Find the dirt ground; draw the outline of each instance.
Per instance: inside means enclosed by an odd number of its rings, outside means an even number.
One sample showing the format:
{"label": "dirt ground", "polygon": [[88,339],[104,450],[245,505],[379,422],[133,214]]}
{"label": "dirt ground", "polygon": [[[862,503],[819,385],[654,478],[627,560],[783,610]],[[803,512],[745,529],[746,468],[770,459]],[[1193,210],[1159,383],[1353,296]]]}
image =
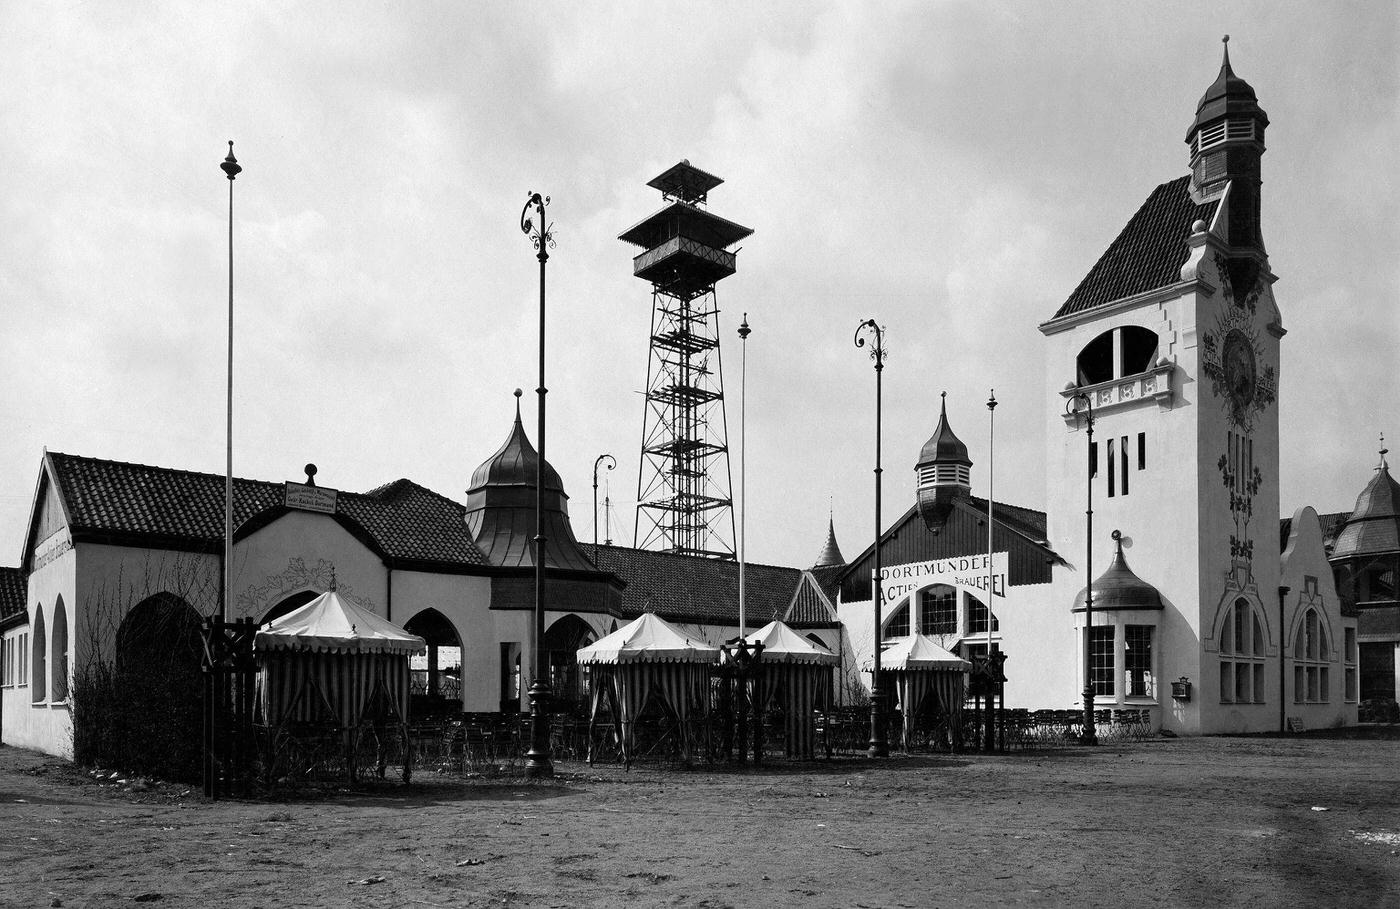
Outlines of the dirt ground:
{"label": "dirt ground", "polygon": [[1205,738],[996,756],[900,756],[881,762],[853,759],[752,770],[619,769],[560,762],[555,782],[461,780],[425,773],[412,786],[392,785],[357,793],[331,791],[288,800],[206,802],[185,787],[160,785],[138,792],[29,751],[0,747],[0,905],[86,907],[155,903],[167,907],[368,907],[781,906],[912,907],[1006,905],[1149,906],[1400,906],[1400,741],[1299,738]]}

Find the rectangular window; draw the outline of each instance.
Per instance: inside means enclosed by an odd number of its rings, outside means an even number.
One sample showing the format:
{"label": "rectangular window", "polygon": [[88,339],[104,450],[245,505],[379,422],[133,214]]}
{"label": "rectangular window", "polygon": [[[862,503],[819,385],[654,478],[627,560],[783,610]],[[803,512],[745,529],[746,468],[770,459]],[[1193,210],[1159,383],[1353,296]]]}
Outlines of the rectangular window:
{"label": "rectangular window", "polygon": [[1253,701],[1251,686],[1252,676],[1248,663],[1237,664],[1235,681],[1236,683],[1234,699],[1236,703],[1249,703]]}
{"label": "rectangular window", "polygon": [[1344,699],[1348,701],[1354,701],[1358,699],[1357,646],[1356,629],[1347,627],[1344,631],[1344,660],[1345,664],[1344,677],[1345,688],[1344,693]]}
{"label": "rectangular window", "polygon": [[1252,665],[1253,686],[1250,695],[1250,702],[1259,704],[1264,703],[1265,684],[1264,680],[1265,670],[1265,665],[1261,662],[1257,662]]}
{"label": "rectangular window", "polygon": [[1124,648],[1124,673],[1126,684],[1126,694],[1131,697],[1155,697],[1154,683],[1152,671],[1152,639],[1153,627],[1141,625],[1125,625],[1124,630],[1125,635]]}
{"label": "rectangular window", "polygon": [[885,622],[882,639],[887,640],[910,636],[910,609],[907,601],[893,612]]}
{"label": "rectangular window", "polygon": [[26,633],[18,636],[17,643],[19,670],[16,680],[16,685],[20,687],[26,687],[29,671],[28,662],[28,641],[29,635]]}
{"label": "rectangular window", "polygon": [[1302,666],[1294,666],[1294,703],[1301,704],[1305,702],[1306,688],[1306,679],[1305,668]]}
{"label": "rectangular window", "polygon": [[1095,626],[1090,629],[1090,673],[1095,695],[1111,697],[1115,696],[1114,674],[1114,657],[1115,629],[1111,626]]}
{"label": "rectangular window", "polygon": [[1220,663],[1220,698],[1222,703],[1233,703],[1235,690],[1234,679],[1234,663],[1223,659]]}
{"label": "rectangular window", "polygon": [[1121,483],[1121,495],[1125,496],[1129,494],[1129,453],[1128,436],[1123,436],[1120,440],[1120,461]]}
{"label": "rectangular window", "polygon": [[1093,442],[1089,444],[1088,465],[1089,476],[1093,478],[1097,477],[1098,472],[1097,468],[1098,462],[1098,442]]}
{"label": "rectangular window", "polygon": [[1115,496],[1115,477],[1116,473],[1115,448],[1115,442],[1112,438],[1107,441],[1106,458],[1107,496],[1111,498]]}
{"label": "rectangular window", "polygon": [[1137,469],[1141,471],[1146,468],[1146,449],[1145,432],[1139,432],[1137,438],[1137,448],[1138,452],[1137,459]]}

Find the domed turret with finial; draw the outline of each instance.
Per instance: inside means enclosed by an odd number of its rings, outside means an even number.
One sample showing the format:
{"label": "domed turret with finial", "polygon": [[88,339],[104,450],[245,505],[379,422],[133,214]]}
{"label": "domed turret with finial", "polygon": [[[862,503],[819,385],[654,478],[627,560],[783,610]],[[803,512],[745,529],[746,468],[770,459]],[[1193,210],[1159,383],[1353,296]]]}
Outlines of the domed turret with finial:
{"label": "domed turret with finial", "polygon": [[946,391],[942,397],[940,417],[935,433],[923,446],[916,467],[916,483],[918,506],[926,525],[932,529],[942,526],[955,499],[970,496],[970,469],[972,465],[967,447],[954,433],[949,425],[946,410]]}

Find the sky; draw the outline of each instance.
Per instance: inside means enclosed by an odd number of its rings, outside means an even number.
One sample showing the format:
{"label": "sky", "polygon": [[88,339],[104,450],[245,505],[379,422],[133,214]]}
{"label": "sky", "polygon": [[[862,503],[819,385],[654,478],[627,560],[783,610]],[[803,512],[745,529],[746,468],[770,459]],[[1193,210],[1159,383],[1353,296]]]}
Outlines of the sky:
{"label": "sky", "polygon": [[828,513],[848,557],[873,538],[874,370],[852,334],[869,317],[886,327],[883,452],[886,523],[913,503],[913,468],[946,391],[951,425],[970,447],[974,495],[987,488],[987,394],[996,389],[995,495],[1000,502],[1045,508],[1045,410],[1066,369],[1048,373],[1039,323],[1049,319],[1155,185],[1187,173],[1186,131],[1220,64],[1221,35],[1271,120],[1263,166],[1263,228],[1283,317],[1281,510],[1348,511],[1376,465],[1379,433],[1400,441],[1400,197],[1400,5],[1377,3],[901,3],[311,4],[284,1],[230,4],[0,4],[0,317],[0,564],[18,564],[43,450],[223,474],[225,457],[228,184],[218,167],[232,138],[243,170],[234,187],[235,374],[234,474],[259,480],[299,480],[314,461],[320,485],[360,492],[404,476],[462,502],[473,470],[506,440],[521,387],[525,424],[534,437],[539,267],[518,223],[528,191],[548,194],[556,242],[548,264],[548,458],[564,478],[576,536],[591,540],[592,465],[605,452],[618,462],[600,481],[614,504],[613,539],[632,543],[652,298],[617,235],[661,205],[647,181],[682,158],[726,180],[710,194],[710,211],[754,229],[718,294],[735,488],[739,485],[739,319],[748,314],[744,418],[746,555],[751,562],[810,566],[825,540]]}

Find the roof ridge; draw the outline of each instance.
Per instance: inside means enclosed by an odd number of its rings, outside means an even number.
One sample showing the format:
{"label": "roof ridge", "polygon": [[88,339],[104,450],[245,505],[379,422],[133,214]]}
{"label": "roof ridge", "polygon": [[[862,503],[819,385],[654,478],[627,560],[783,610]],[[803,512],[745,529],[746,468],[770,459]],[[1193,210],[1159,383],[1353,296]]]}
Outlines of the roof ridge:
{"label": "roof ridge", "polygon": [[[47,451],[45,456],[81,462],[149,470],[163,473],[222,480],[226,476],[221,474],[135,462],[78,455],[52,451]],[[270,486],[280,486],[280,482],[235,476],[233,481]]]}
{"label": "roof ridge", "polygon": [[[639,548],[580,541],[579,546],[600,550],[605,549],[626,552],[643,553],[650,556],[669,557],[696,561],[700,563],[732,564],[738,567],[738,560],[721,559],[655,550],[639,549]],[[764,568],[802,573],[808,569],[749,561],[745,560],[744,564],[745,568]]]}

